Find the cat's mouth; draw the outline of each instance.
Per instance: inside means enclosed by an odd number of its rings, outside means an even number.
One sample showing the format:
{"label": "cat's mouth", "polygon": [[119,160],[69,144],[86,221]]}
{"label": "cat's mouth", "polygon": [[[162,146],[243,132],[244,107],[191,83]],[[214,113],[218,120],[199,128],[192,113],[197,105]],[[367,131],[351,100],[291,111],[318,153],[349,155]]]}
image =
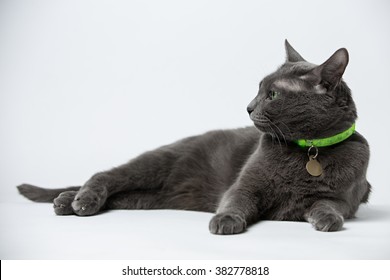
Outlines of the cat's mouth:
{"label": "cat's mouth", "polygon": [[253,121],[256,128],[265,133],[266,133],[277,136],[278,137],[279,136],[283,137],[284,140],[285,138],[285,136],[281,129],[280,129],[278,125],[277,125],[270,119],[266,116],[265,115],[261,115],[259,116],[251,116],[251,120]]}
{"label": "cat's mouth", "polygon": [[256,128],[261,131],[265,133],[267,133],[274,134],[274,130],[272,128],[271,122],[269,120],[265,119],[254,119],[253,122]]}
{"label": "cat's mouth", "polygon": [[269,118],[263,115],[259,116],[253,116],[251,115],[250,117],[252,121],[253,121],[255,126],[259,129],[263,131],[265,129],[269,128],[271,122]]}

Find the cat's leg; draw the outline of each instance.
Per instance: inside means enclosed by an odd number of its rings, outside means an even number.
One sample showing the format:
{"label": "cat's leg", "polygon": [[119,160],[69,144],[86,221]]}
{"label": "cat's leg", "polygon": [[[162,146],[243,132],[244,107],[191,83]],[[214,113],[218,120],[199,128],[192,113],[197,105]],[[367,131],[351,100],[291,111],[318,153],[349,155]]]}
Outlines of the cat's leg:
{"label": "cat's leg", "polygon": [[122,192],[115,194],[108,198],[104,208],[107,209],[158,209],[167,208],[164,202],[163,195],[157,190],[151,190],[147,191],[134,191]]}
{"label": "cat's leg", "polygon": [[342,229],[344,221],[344,218],[348,218],[351,211],[349,205],[343,201],[324,199],[316,202],[307,210],[304,217],[310,223],[311,223],[316,230],[321,231],[327,232],[334,231],[338,231]]}
{"label": "cat's leg", "polygon": [[209,224],[209,229],[212,234],[237,234],[245,231],[247,226],[255,221],[258,214],[258,209],[257,205],[259,199],[256,195],[250,188],[242,186],[232,186],[224,195],[217,210],[216,215],[211,220]]}
{"label": "cat's leg", "polygon": [[83,216],[94,215],[103,207],[106,202],[107,198],[119,192],[135,190],[155,190],[161,187],[164,181],[169,174],[172,166],[177,157],[173,150],[166,148],[162,148],[157,150],[143,154],[126,164],[105,172],[101,172],[96,174],[81,187],[71,204],[73,211],[76,215]]}

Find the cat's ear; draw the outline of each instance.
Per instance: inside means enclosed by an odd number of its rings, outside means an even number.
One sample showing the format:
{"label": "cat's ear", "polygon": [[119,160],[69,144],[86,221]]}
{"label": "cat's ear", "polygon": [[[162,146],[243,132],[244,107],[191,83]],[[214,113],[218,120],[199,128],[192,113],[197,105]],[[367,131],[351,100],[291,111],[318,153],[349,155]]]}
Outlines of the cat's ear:
{"label": "cat's ear", "polygon": [[290,45],[287,39],[285,40],[286,58],[286,62],[292,62],[305,61],[303,57]]}
{"label": "cat's ear", "polygon": [[334,53],[331,57],[322,64],[318,66],[302,77],[304,79],[310,82],[315,86],[320,86],[328,91],[332,90],[338,85],[347,66],[349,61],[349,57],[348,52],[345,48],[341,48]]}

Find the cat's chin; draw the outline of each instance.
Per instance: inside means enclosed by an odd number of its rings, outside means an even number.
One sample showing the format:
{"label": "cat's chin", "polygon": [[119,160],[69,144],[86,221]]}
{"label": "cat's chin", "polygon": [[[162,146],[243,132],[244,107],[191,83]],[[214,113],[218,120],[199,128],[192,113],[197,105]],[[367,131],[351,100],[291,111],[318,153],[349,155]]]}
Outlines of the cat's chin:
{"label": "cat's chin", "polygon": [[270,125],[266,123],[258,123],[254,122],[254,126],[260,131],[264,133],[271,133],[273,132]]}
{"label": "cat's chin", "polygon": [[288,139],[283,135],[278,134],[272,127],[271,125],[267,124],[262,124],[254,123],[254,125],[257,129],[258,130],[263,133],[267,135],[270,135],[272,138],[279,139],[279,142],[282,138],[283,140],[284,141],[290,141],[292,140]]}

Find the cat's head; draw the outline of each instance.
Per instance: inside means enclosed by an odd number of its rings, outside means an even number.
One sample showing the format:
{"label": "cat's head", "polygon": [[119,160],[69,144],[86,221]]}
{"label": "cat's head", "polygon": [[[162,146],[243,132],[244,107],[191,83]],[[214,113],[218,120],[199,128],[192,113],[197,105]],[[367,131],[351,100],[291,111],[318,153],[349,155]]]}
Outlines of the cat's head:
{"label": "cat's head", "polygon": [[316,65],[305,61],[302,57],[286,40],[285,45],[287,57],[285,63],[273,73],[265,77],[260,83],[258,94],[248,106],[247,110],[256,127],[263,132],[282,137],[287,140],[324,138],[332,136],[349,128],[355,121],[357,117],[356,108],[352,98],[350,90],[342,78],[343,74],[348,63],[349,57],[347,50],[343,48],[336,51],[330,58],[320,65]]}

